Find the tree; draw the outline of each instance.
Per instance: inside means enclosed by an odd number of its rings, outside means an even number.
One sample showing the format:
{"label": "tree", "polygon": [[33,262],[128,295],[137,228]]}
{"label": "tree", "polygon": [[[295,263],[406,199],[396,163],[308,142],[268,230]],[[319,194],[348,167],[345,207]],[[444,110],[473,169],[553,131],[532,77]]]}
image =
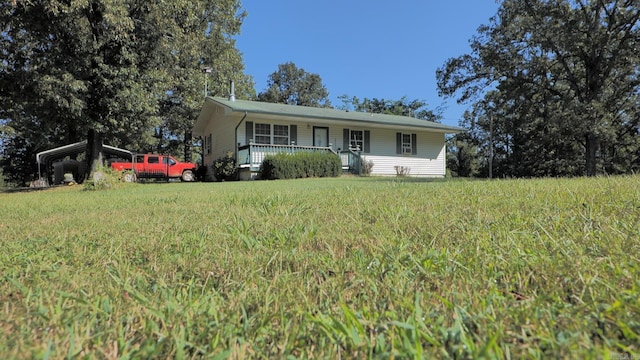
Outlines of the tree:
{"label": "tree", "polygon": [[[195,8],[188,17],[181,21],[181,27],[174,32],[180,35],[175,43],[177,47],[173,58],[174,64],[168,68],[174,81],[160,102],[161,125],[156,128],[155,135],[158,140],[154,148],[159,152],[166,152],[175,154],[182,153],[185,161],[191,161],[193,144],[192,129],[203,102],[203,96],[229,96],[229,82],[234,80],[238,98],[255,98],[254,84],[252,77],[244,74],[244,66],[241,55],[235,46],[235,41],[230,35],[239,33],[241,24],[245,14],[241,12],[237,1],[201,1],[200,4],[191,2],[190,7]],[[202,16],[194,16],[201,13],[208,14],[205,22]],[[198,41],[190,40],[194,36],[199,37]],[[229,14],[238,14],[235,18],[227,16]]]}
{"label": "tree", "polygon": [[[481,101],[496,104],[503,110],[511,109],[507,116],[493,119],[505,122],[495,129],[512,143],[510,151],[514,161],[539,166],[533,175],[593,175],[611,168],[609,161],[622,161],[622,157],[609,155],[612,150],[620,148],[620,136],[625,133],[627,152],[633,153],[639,131],[638,96],[640,92],[640,73],[637,66],[640,61],[640,54],[637,50],[640,43],[640,9],[634,0],[504,0],[490,24],[479,28],[479,35],[471,40],[472,53],[448,60],[437,72],[439,92],[447,96],[458,94],[460,102],[476,99],[487,89],[495,89]],[[539,161],[540,150],[550,150],[541,154],[547,156]]]}
{"label": "tree", "polygon": [[[150,149],[154,143],[154,130],[163,124],[159,105],[170,96],[178,97],[186,109],[193,109],[195,89],[204,87],[201,70],[205,62],[216,62],[219,69],[243,70],[238,56],[232,57],[233,41],[230,36],[238,33],[244,14],[240,9],[238,0],[202,0],[196,1],[174,0],[158,3],[135,0],[70,2],[66,1],[16,1],[0,4],[0,20],[3,26],[0,36],[0,104],[8,124],[15,132],[15,138],[23,139],[35,152],[51,147],[83,140],[90,129],[100,134],[107,143],[135,150]],[[219,47],[224,49],[219,59],[211,50]],[[34,154],[30,152],[11,154],[30,157],[32,163]],[[193,112],[183,112],[184,117],[193,117]],[[188,121],[174,117],[171,121]],[[223,65],[227,61],[236,63]]]}
{"label": "tree", "polygon": [[412,117],[435,122],[440,122],[442,115],[427,108],[427,103],[421,100],[414,99],[410,101],[404,95],[400,100],[372,99],[365,98],[362,100],[356,97],[345,94],[338,97],[343,103],[339,108],[346,111],[352,111],[387,114]]}
{"label": "tree", "polygon": [[321,107],[332,107],[328,97],[329,93],[326,88],[322,83],[321,77],[317,74],[309,73],[303,69],[297,67],[292,61],[284,64],[280,64],[277,71],[271,74],[267,83],[268,87],[264,92],[258,94],[258,101],[302,106]]}
{"label": "tree", "polygon": [[453,177],[473,177],[478,176],[481,170],[484,157],[481,155],[475,140],[468,132],[462,132],[464,133],[457,134],[447,139],[447,162],[446,167],[447,169]]}

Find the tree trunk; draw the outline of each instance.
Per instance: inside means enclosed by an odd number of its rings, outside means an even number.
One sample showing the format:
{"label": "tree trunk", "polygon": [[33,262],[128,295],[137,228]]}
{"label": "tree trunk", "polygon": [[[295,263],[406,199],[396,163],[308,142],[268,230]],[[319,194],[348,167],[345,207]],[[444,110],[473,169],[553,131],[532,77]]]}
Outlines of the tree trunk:
{"label": "tree trunk", "polygon": [[597,138],[594,133],[589,133],[586,137],[586,147],[585,151],[586,163],[586,175],[591,177],[596,175],[596,170],[597,154],[599,146],[599,142]]}
{"label": "tree trunk", "polygon": [[160,126],[156,133],[156,137],[158,138],[158,142],[156,148],[156,152],[160,154],[164,153],[163,146],[164,137],[164,133],[163,126]]}
{"label": "tree trunk", "polygon": [[87,140],[87,147],[86,154],[87,152],[86,164],[85,179],[92,179],[94,174],[97,169],[102,163],[102,150],[103,140],[102,135],[97,133],[92,129],[88,131]]}
{"label": "tree trunk", "polygon": [[192,146],[193,139],[193,135],[191,130],[185,130],[184,137],[184,161],[187,162],[191,162],[192,160],[193,147]]}

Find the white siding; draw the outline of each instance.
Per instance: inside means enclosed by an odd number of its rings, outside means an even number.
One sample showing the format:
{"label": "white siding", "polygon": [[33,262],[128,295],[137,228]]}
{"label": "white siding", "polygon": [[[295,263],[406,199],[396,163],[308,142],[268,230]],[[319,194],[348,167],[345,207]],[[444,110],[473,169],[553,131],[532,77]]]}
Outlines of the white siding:
{"label": "white siding", "polygon": [[[396,154],[396,135],[397,131],[389,129],[365,129],[370,131],[370,153],[361,153],[364,159],[372,161],[374,164],[372,171],[372,175],[393,176],[397,175],[396,166],[402,166],[410,168],[409,176],[434,177],[438,177],[445,176],[446,172],[445,153],[445,145],[444,134],[427,132],[415,132],[417,144],[417,155],[404,155]],[[359,128],[351,128],[355,130],[366,130]],[[339,131],[342,138],[342,127]],[[409,131],[401,131],[404,133],[412,133]]]}
{"label": "white siding", "polygon": [[373,161],[372,175],[389,176],[396,176],[398,173],[395,167],[407,167],[409,170],[407,174],[409,176],[428,177],[443,177],[445,174],[444,161],[444,157],[436,159],[428,159],[412,157],[394,156],[384,156],[366,155],[362,157],[366,161]]}
{"label": "white siding", "polygon": [[[205,131],[205,136],[212,135],[211,154],[205,154],[204,164],[209,165],[216,159],[227,154],[228,151],[234,152],[238,142],[242,146],[247,145],[245,133],[246,129],[246,122],[288,125],[297,125],[297,136],[296,145],[305,146],[313,146],[313,126],[329,127],[329,142],[334,149],[345,149],[349,144],[343,144],[343,129],[347,128],[351,130],[366,130],[370,132],[370,153],[361,153],[365,159],[374,162],[372,175],[396,176],[397,172],[395,166],[402,166],[410,168],[409,176],[440,177],[445,175],[445,147],[444,134],[424,131],[402,130],[403,133],[416,133],[417,155],[396,155],[396,130],[364,127],[353,127],[345,125],[329,125],[325,123],[315,124],[307,119],[293,120],[288,121],[275,118],[264,118],[256,114],[250,114],[240,123],[245,113],[237,113],[225,114],[224,108],[218,107],[212,114]],[[233,139],[237,127],[237,137]]]}
{"label": "white siding", "polygon": [[310,125],[308,128],[306,124],[297,124],[297,140],[296,145],[305,146],[313,146],[313,129]]}
{"label": "white siding", "polygon": [[[218,108],[209,122],[205,130],[205,136],[212,135],[211,154],[205,154],[204,164],[210,166],[215,159],[226,155],[228,151],[235,152],[235,145],[233,136],[235,129],[235,127],[242,118],[243,113],[238,116],[224,116],[224,111],[222,108]],[[242,130],[244,135],[244,129],[242,123],[238,130],[238,131]]]}

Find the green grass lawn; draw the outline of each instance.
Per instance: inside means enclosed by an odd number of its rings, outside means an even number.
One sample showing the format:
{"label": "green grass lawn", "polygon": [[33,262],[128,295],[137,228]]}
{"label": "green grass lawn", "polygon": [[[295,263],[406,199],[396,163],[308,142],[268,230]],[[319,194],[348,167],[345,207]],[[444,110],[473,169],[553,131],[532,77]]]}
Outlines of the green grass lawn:
{"label": "green grass lawn", "polygon": [[80,185],[26,193],[0,193],[0,358],[359,358],[626,358],[637,358],[640,351],[640,176],[607,178],[481,181],[425,181],[353,177],[262,182],[128,184],[116,190],[84,191]]}

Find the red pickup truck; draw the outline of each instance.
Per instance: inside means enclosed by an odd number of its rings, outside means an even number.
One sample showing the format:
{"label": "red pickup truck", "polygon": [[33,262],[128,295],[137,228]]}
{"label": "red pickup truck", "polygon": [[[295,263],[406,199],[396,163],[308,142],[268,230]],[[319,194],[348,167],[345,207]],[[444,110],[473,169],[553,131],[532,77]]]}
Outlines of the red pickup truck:
{"label": "red pickup truck", "polygon": [[110,163],[111,168],[120,171],[132,171],[132,173],[125,175],[125,181],[134,181],[138,178],[179,178],[183,181],[187,182],[194,181],[197,164],[185,162],[180,162],[170,155],[146,154],[138,154],[133,156],[132,162],[114,162]]}

